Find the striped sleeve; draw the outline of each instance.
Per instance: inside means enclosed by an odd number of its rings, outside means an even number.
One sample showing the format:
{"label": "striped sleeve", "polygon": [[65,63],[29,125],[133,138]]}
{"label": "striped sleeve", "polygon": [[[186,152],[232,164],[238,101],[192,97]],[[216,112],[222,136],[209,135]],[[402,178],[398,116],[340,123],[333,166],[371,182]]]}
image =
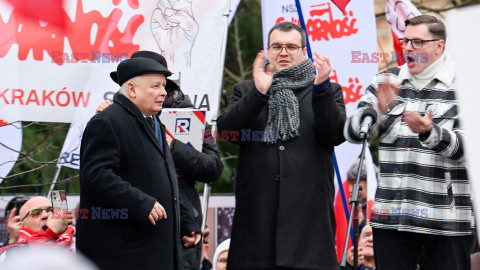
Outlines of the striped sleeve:
{"label": "striped sleeve", "polygon": [[463,147],[464,135],[463,131],[459,127],[459,120],[457,119],[454,124],[454,129],[450,130],[443,128],[433,123],[431,134],[425,141],[421,141],[422,146],[433,150],[438,152],[443,156],[449,158],[453,160],[462,161],[464,160],[464,152]]}

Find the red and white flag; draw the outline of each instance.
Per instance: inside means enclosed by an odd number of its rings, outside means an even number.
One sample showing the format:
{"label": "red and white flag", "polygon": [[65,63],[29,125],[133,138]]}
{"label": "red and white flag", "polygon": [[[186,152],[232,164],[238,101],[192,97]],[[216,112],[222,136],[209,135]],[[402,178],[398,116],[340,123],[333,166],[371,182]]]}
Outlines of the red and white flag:
{"label": "red and white flag", "polygon": [[386,17],[391,27],[394,45],[394,49],[397,55],[396,59],[399,66],[404,64],[405,60],[403,56],[403,51],[399,43],[398,39],[404,37],[405,24],[405,20],[421,15],[420,11],[408,0],[386,0]]}

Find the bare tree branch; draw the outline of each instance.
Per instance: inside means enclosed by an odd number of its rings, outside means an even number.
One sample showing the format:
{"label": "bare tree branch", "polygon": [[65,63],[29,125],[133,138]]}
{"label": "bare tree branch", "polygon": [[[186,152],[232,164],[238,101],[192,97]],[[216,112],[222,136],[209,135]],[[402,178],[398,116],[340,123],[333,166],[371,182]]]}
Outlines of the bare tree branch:
{"label": "bare tree branch", "polygon": [[[54,182],[48,182],[50,183],[35,184],[31,184],[19,185],[4,187],[0,187],[0,190],[5,190],[17,188],[30,187],[31,187],[49,186]],[[69,182],[78,177],[79,176],[72,176],[72,177],[64,179],[64,180],[57,181],[56,184],[60,184]]]}

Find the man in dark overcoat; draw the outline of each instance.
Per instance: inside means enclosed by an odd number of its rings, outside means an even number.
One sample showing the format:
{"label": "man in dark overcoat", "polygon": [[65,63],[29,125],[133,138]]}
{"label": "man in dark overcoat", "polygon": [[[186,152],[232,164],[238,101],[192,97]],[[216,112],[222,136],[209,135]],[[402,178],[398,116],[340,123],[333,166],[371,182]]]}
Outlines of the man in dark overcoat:
{"label": "man in dark overcoat", "polygon": [[227,139],[240,145],[237,167],[238,171],[235,192],[236,204],[227,269],[276,269],[284,267],[291,269],[337,269],[334,241],[334,214],[333,210],[334,192],[332,151],[334,147],[344,141],[342,130],[346,117],[341,86],[329,81],[331,66],[328,58],[315,52],[313,62],[306,58],[306,39],[304,31],[295,24],[285,22],[276,25],[270,30],[268,52],[258,54],[253,67],[254,80],[242,82],[234,86],[233,95],[225,113],[218,118],[218,129],[222,139]]}
{"label": "man in dark overcoat", "polygon": [[86,127],[82,140],[80,178],[81,187],[79,216],[77,226],[77,249],[103,269],[179,269],[181,265],[180,254],[181,246],[179,228],[178,186],[172,156],[166,145],[165,130],[156,114],[161,111],[166,94],[165,87],[166,82],[165,77],[172,74],[167,68],[152,59],[138,57],[122,61],[117,68],[117,76],[121,89],[114,97],[114,104],[93,117]]}

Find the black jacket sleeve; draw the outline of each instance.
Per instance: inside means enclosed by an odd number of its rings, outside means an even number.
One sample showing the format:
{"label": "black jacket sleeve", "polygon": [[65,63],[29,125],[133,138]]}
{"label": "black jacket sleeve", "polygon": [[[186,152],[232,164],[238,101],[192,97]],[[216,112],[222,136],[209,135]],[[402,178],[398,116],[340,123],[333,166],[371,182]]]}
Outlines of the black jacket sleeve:
{"label": "black jacket sleeve", "polygon": [[346,119],[346,114],[342,90],[340,85],[332,82],[329,90],[323,93],[317,95],[313,93],[312,100],[312,104],[316,125],[316,130],[317,138],[321,144],[328,146],[333,147],[342,143],[346,140],[343,135],[343,129]]}
{"label": "black jacket sleeve", "polygon": [[177,140],[172,141],[172,155],[174,160],[175,168],[185,174],[186,177],[193,178],[197,181],[208,183],[215,181],[220,175],[223,169],[223,163],[221,162],[220,155],[214,142],[209,140],[212,136],[210,130],[206,129],[205,137],[206,139],[203,144],[202,152],[188,146],[184,143]]}
{"label": "black jacket sleeve", "polygon": [[185,199],[180,193],[180,198],[179,202],[180,206],[180,210],[181,230],[181,237],[185,236],[186,235],[190,235],[192,231],[193,232],[201,233],[201,229],[195,221],[194,213],[185,204]]}
{"label": "black jacket sleeve", "polygon": [[[223,114],[218,117],[217,122],[218,131],[220,135],[225,138],[231,139],[236,137],[229,134],[232,132],[236,132],[237,136],[240,134],[242,129],[250,129],[255,122],[255,120],[261,112],[267,103],[267,101],[263,99],[258,91],[255,87],[253,81],[245,81],[234,86],[233,90],[233,94],[226,110]],[[233,143],[239,143],[239,141],[229,140]]]}

